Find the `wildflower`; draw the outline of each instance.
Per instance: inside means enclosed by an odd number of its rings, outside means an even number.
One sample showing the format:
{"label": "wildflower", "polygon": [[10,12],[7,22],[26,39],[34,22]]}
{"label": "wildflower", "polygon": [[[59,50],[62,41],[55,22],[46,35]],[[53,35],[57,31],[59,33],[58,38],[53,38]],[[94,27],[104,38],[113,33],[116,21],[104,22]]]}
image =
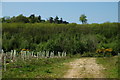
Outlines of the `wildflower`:
{"label": "wildflower", "polygon": [[26,49],[22,49],[22,51],[26,51]]}
{"label": "wildflower", "polygon": [[106,49],[105,51],[111,52],[113,50],[111,49]]}
{"label": "wildflower", "polygon": [[111,49],[105,49],[101,48],[103,49],[98,49],[97,48],[96,53],[101,53],[110,52],[114,51],[110,48]]}

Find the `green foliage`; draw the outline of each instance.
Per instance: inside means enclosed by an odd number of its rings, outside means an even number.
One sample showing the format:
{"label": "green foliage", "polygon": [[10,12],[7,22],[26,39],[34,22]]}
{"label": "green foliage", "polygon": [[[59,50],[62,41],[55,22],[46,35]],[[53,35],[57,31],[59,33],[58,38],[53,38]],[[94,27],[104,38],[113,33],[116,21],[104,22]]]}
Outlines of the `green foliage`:
{"label": "green foliage", "polygon": [[14,22],[17,22],[28,23],[29,21],[26,17],[21,14],[22,15],[20,15],[15,18],[13,19],[15,19]]}
{"label": "green foliage", "polygon": [[59,19],[57,15],[54,20],[56,22],[54,23],[59,23],[59,20],[57,19]]}
{"label": "green foliage", "polygon": [[15,17],[16,16],[14,16],[10,18],[9,16],[1,18],[0,19],[1,22],[4,23],[50,23],[63,24],[68,24],[69,22],[61,20],[63,19],[61,18],[60,17],[60,21],[57,15],[53,20],[53,17],[50,17],[49,20],[42,20],[41,16],[39,15],[40,16],[35,16],[35,14],[32,14],[28,17],[22,15],[24,14],[21,14]]}
{"label": "green foliage", "polygon": [[86,52],[82,54],[82,57],[92,57],[97,55],[94,53],[88,52]]}
{"label": "green foliage", "polygon": [[82,23],[82,24],[86,24],[87,22],[87,18],[86,20],[87,17],[83,14],[82,14],[79,19]]}
{"label": "green foliage", "polygon": [[24,48],[36,51],[54,51],[55,53],[60,52],[64,52],[62,51],[72,54],[78,54],[76,53],[82,54],[87,52],[96,53],[94,52],[98,49],[105,48],[111,48],[113,49],[113,53],[111,54],[116,55],[120,50],[120,42],[119,27],[119,23],[112,23],[94,24],[77,24],[73,23],[65,25],[66,24],[42,23],[25,23],[27,24],[19,23],[3,23],[3,28],[2,33],[3,43],[2,47],[5,51],[9,51],[12,49],[22,49]]}
{"label": "green foliage", "polygon": [[52,17],[50,17],[49,20],[50,23],[53,23],[54,22]]}

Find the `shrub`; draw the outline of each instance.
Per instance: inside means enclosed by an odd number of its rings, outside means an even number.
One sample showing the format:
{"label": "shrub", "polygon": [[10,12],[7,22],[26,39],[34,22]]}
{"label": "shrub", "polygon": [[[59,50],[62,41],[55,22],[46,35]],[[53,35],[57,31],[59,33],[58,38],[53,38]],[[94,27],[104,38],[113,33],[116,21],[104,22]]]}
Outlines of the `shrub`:
{"label": "shrub", "polygon": [[91,57],[95,56],[95,53],[90,52],[86,52],[82,54],[82,57]]}
{"label": "shrub", "polygon": [[113,49],[112,54],[116,55],[120,50],[120,39],[119,41],[120,35],[119,31],[120,27],[117,25],[120,25],[120,23],[112,23],[94,24],[83,24],[85,25],[77,24],[70,24],[64,25],[66,24],[42,23],[3,23],[2,35],[2,42],[3,40],[2,48],[6,51],[11,51],[11,49],[27,49],[39,51],[45,51],[45,50],[58,52],[58,51],[62,52],[63,51],[68,53],[75,54],[79,53],[82,54],[88,52],[95,53],[96,49],[101,49],[102,47],[106,49],[112,48]]}

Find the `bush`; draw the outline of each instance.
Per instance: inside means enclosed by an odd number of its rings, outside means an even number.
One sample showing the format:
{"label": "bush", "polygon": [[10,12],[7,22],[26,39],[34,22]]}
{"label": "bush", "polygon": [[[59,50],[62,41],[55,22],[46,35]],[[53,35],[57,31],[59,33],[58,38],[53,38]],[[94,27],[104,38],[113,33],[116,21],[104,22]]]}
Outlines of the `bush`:
{"label": "bush", "polygon": [[95,55],[95,53],[90,52],[86,52],[82,54],[82,57],[94,57]]}
{"label": "bush", "polygon": [[70,24],[64,25],[66,24],[42,23],[3,23],[2,37],[3,45],[2,43],[2,48],[6,51],[11,51],[11,49],[22,49],[24,48],[36,51],[45,51],[45,50],[58,52],[65,52],[73,54],[78,54],[76,53],[82,54],[88,52],[95,53],[96,49],[99,49],[103,47],[106,48],[111,48],[114,50],[112,54],[116,55],[120,50],[120,46],[119,48],[120,43],[119,40],[120,36],[119,29],[120,29],[118,25],[120,25],[120,23],[112,23],[94,24],[83,24],[85,25],[77,24]]}

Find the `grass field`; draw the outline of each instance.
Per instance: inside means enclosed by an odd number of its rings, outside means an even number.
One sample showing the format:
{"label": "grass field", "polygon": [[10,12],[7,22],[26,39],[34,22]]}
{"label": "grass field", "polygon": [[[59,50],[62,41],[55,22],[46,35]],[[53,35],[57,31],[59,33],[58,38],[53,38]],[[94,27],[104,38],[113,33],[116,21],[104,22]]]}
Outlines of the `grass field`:
{"label": "grass field", "polygon": [[118,78],[118,73],[119,69],[118,71],[120,63],[118,60],[118,56],[114,56],[116,57],[108,57],[102,58],[98,58],[97,61],[98,64],[102,64],[105,69],[102,71],[103,73],[106,77],[107,78]]}
{"label": "grass field", "polygon": [[27,60],[26,61],[18,60],[17,62],[13,63],[7,64],[7,71],[4,72],[3,70],[3,78],[61,78],[67,70],[68,66],[67,65],[63,66],[64,64],[74,59],[75,58],[71,58],[65,57],[67,58],[52,58],[38,59],[39,60],[35,59]]}
{"label": "grass field", "polygon": [[[7,78],[61,78],[65,75],[69,68],[69,65],[65,65],[65,64],[70,62],[78,58],[80,58],[80,57],[80,55],[73,55],[75,56],[69,55],[69,57],[57,58],[47,58],[39,59],[33,58],[29,60],[24,61],[20,59],[17,60],[19,61],[15,61],[17,62],[7,64],[7,71],[3,71],[3,74],[2,75],[4,79]],[[120,63],[118,58],[120,57],[116,56],[113,56],[115,57],[99,57],[95,60],[97,60],[97,64],[103,65],[104,69],[102,72],[102,74],[104,74],[106,78],[118,78],[119,72],[120,68],[119,70],[120,65],[119,65]],[[81,58],[85,58],[83,57],[81,57]]]}

